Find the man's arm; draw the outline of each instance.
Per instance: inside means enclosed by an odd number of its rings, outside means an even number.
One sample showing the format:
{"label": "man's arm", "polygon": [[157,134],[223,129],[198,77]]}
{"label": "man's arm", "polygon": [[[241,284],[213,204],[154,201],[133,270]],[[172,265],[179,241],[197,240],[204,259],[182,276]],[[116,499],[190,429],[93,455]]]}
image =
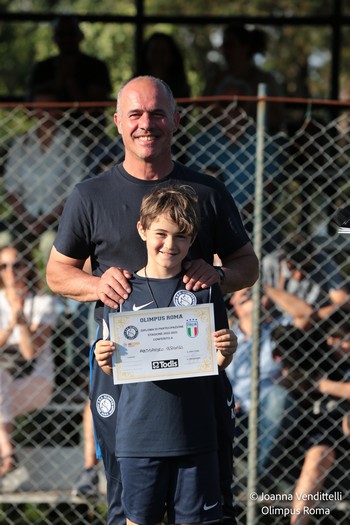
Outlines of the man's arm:
{"label": "man's arm", "polygon": [[[128,280],[131,276],[128,271],[117,267],[110,268],[100,277],[94,276],[84,270],[85,260],[70,258],[60,253],[53,246],[46,270],[46,278],[49,288],[55,293],[78,301],[89,302],[100,300],[109,307],[116,308],[124,302],[131,290]],[[224,260],[223,269],[225,276],[224,282],[220,283],[220,276],[214,268],[201,259],[192,262],[186,271],[184,282],[188,290],[197,290],[208,287],[216,283],[220,284],[224,293],[247,287],[252,286],[258,278],[259,270],[258,260],[251,244],[249,243]]]}
{"label": "man's arm", "polygon": [[46,278],[49,288],[55,293],[82,302],[91,302],[99,300],[110,307],[115,308],[127,298],[131,290],[128,280],[131,276],[128,271],[115,267],[109,269],[100,277],[91,275],[91,273],[84,270],[85,260],[76,259],[65,256],[59,252],[53,246],[46,269]]}
{"label": "man's arm", "polygon": [[251,243],[249,242],[229,256],[223,259],[223,264],[222,268],[225,274],[225,278],[223,283],[221,286],[223,293],[230,293],[239,290],[243,288],[252,287],[259,278],[259,261]]}
{"label": "man's arm", "polygon": [[99,278],[91,275],[83,270],[85,261],[68,257],[58,252],[53,246],[46,269],[46,278],[49,288],[55,293],[79,301],[85,301],[89,302],[97,300],[97,285]]}
{"label": "man's arm", "polygon": [[199,259],[187,264],[185,276],[183,280],[186,285],[186,289],[198,290],[202,288],[206,288],[216,283],[220,284],[223,293],[229,293],[244,288],[253,286],[259,276],[259,263],[251,243],[248,243],[233,253],[222,261],[222,269],[225,275],[222,283],[218,273],[214,268],[203,260]]}

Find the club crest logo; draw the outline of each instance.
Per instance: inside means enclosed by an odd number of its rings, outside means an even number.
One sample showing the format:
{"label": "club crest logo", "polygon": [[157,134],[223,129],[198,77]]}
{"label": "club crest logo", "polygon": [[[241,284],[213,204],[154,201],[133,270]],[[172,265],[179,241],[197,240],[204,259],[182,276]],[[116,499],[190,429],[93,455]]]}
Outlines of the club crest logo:
{"label": "club crest logo", "polygon": [[97,398],[96,403],[96,408],[99,415],[104,418],[108,418],[109,417],[114,413],[116,405],[115,406],[115,401],[111,395],[107,394],[102,394]]}
{"label": "club crest logo", "polygon": [[195,295],[191,292],[186,290],[178,290],[175,294],[173,298],[174,305],[177,307],[181,307],[192,306],[197,304],[197,299]]}
{"label": "club crest logo", "polygon": [[196,319],[190,319],[186,320],[186,331],[188,336],[192,338],[194,338],[198,335],[199,331],[198,320]]}
{"label": "club crest logo", "polygon": [[138,329],[136,326],[130,325],[126,327],[124,331],[124,336],[127,338],[125,339],[131,340],[135,339],[138,335]]}

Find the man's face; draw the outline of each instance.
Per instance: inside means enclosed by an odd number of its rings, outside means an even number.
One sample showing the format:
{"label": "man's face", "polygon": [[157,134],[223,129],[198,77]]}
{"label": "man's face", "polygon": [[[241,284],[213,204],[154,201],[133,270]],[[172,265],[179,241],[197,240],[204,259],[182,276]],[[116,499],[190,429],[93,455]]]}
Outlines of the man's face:
{"label": "man's face", "polygon": [[124,88],[119,101],[118,110],[114,117],[119,132],[122,136],[125,148],[125,157],[151,162],[164,156],[169,157],[171,150],[171,143],[173,134],[177,128],[179,120],[178,112],[172,112],[168,95],[164,87],[155,83],[151,80],[142,78],[134,80]]}

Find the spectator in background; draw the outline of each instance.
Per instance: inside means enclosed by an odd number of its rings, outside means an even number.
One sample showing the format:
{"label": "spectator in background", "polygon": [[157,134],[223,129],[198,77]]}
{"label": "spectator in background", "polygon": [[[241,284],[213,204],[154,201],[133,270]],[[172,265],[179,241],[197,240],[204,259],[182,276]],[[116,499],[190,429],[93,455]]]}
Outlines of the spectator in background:
{"label": "spectator in background", "polygon": [[[228,74],[223,81],[215,87],[215,95],[232,97],[232,101],[223,101],[213,105],[206,114],[212,116],[203,130],[193,136],[188,150],[191,168],[205,172],[209,169],[223,182],[239,206],[245,226],[251,236],[253,232],[253,220],[256,177],[256,166],[257,130],[254,122],[246,113],[246,102],[234,98],[248,94],[248,87],[245,83]],[[282,178],[283,149],[277,141],[266,135],[263,181],[264,194],[263,211],[263,250],[267,254],[280,245],[281,239],[278,226],[273,217],[273,208],[274,196]]]}
{"label": "spectator in background", "polygon": [[54,366],[50,343],[51,334],[56,322],[56,310],[53,296],[41,292],[37,273],[27,247],[4,246],[0,251],[0,275],[3,288],[0,291],[0,446],[0,477],[4,477],[17,467],[15,451],[11,438],[15,417],[43,407],[49,402],[52,393],[54,382]]}
{"label": "spectator in background", "polygon": [[[106,64],[101,60],[82,52],[80,46],[84,36],[76,17],[72,15],[61,15],[53,20],[53,38],[59,50],[58,54],[36,63],[33,68],[29,82],[28,95],[31,101],[39,86],[49,82],[53,84],[59,100],[66,102],[87,102],[108,101],[112,88],[108,69]],[[82,111],[73,111],[70,123],[71,129],[81,136],[83,130],[85,133],[85,141],[88,143],[104,129],[104,119],[103,108],[87,108],[85,116]]]}
{"label": "spectator in background", "polygon": [[[344,461],[349,461],[349,437],[343,431],[344,423],[350,400],[350,325],[347,311],[340,308],[329,316],[317,329],[299,330],[289,326],[281,327],[272,334],[277,343],[274,353],[283,368],[284,385],[296,400],[303,413],[303,417],[298,420],[299,436],[296,435],[296,449],[293,453],[302,458],[302,466],[297,479],[290,523],[292,525],[307,525],[311,519],[310,512],[305,512],[304,507],[314,508],[318,503],[315,494],[325,489],[332,468],[338,468],[336,486],[331,487],[332,491],[346,488],[348,466]],[[306,498],[299,498],[300,493]]]}
{"label": "spectator in background", "polygon": [[286,317],[293,318],[299,327],[306,328],[310,323],[326,317],[338,306],[348,304],[349,300],[349,292],[345,285],[344,279],[335,261],[330,258],[300,233],[296,233],[286,240],[281,248],[265,256],[262,261],[262,281],[264,285],[264,291],[269,299],[270,307],[278,309],[279,315],[282,311]]}
{"label": "spectator in background", "polygon": [[88,498],[96,498],[99,493],[99,476],[98,471],[100,462],[96,455],[96,446],[94,434],[93,418],[92,417],[90,405],[90,400],[88,399],[84,408],[82,421],[83,427],[84,466],[83,464],[83,469],[72,489],[72,496],[80,496]]}
{"label": "spectator in background", "polygon": [[29,82],[29,99],[35,93],[37,86],[49,82],[53,82],[56,90],[62,101],[103,101],[107,100],[112,90],[108,69],[104,62],[81,51],[80,46],[84,36],[76,17],[71,15],[61,15],[53,20],[53,37],[59,51],[58,55],[46,59],[34,65]]}
{"label": "spectator in background", "polygon": [[[36,193],[42,196],[40,206],[44,203],[49,214],[39,213],[39,198],[35,210],[35,200],[27,210],[31,213],[29,230],[34,235],[41,234],[40,252],[46,264],[55,234],[55,226],[63,208],[64,201],[77,182],[88,176],[96,175],[123,156],[122,148],[105,133],[105,120],[103,108],[69,109],[65,111],[65,118],[60,122],[51,122],[58,144],[61,140],[64,151],[56,151],[53,144],[44,155],[51,156],[51,176],[56,180],[51,180],[47,177],[41,186],[42,192],[47,192],[46,180],[51,186],[50,193],[44,199],[42,193]],[[58,54],[35,64],[30,78],[28,92],[29,100],[36,101],[42,84],[51,84],[55,93],[55,100],[67,102],[85,102],[108,101],[112,90],[109,72],[105,62],[80,50],[84,35],[75,16],[62,14],[53,20],[53,37],[58,49]],[[91,488],[87,482],[86,469],[96,465],[97,461],[91,453],[93,438],[91,428],[92,422],[89,411],[85,408],[83,417],[85,462],[85,468],[77,488],[83,487],[84,494],[91,492]],[[33,192],[37,191],[34,177],[40,168],[44,169],[43,155],[35,151],[37,161],[31,171],[34,183],[31,187]],[[17,192],[13,197],[18,211],[27,213],[22,193]],[[91,477],[95,493],[97,493],[98,474],[94,471]],[[48,196],[57,204],[54,209],[47,209]],[[89,148],[87,153],[80,149],[82,145]],[[19,180],[13,189],[19,190]],[[61,195],[58,195],[55,186],[60,188]],[[39,183],[40,173],[36,176]],[[86,165],[86,174],[84,168],[84,161]],[[14,143],[14,150],[18,146]],[[79,136],[79,140],[74,135]]]}
{"label": "spectator in background", "polygon": [[87,155],[86,162],[88,177],[97,175],[117,164],[123,160],[124,154],[123,146],[119,137],[112,138],[107,135],[102,135],[96,145],[89,149]]}
{"label": "spectator in background", "polygon": [[46,264],[52,245],[58,220],[61,214],[65,200],[74,188],[75,184],[83,179],[85,168],[85,154],[80,140],[71,133],[69,129],[63,126],[63,115],[61,109],[45,107],[45,103],[53,103],[59,101],[53,85],[48,84],[37,87],[33,95],[33,101],[42,103],[43,107],[32,109],[37,124],[24,133],[14,138],[8,151],[3,179],[3,186],[6,193],[11,215],[9,226],[12,237],[26,241],[33,247],[39,245],[42,263]]}
{"label": "spectator in background", "polygon": [[165,33],[155,32],[145,41],[139,63],[140,64],[139,71],[136,72],[135,76],[150,75],[161,79],[167,83],[171,89],[175,98],[186,98],[190,97],[190,89],[186,73],[182,54],[176,42],[172,36]]}
{"label": "spectator in background", "polygon": [[[77,305],[72,325],[74,334],[73,347],[78,350],[74,358],[74,368],[79,371],[78,376],[81,388],[81,392],[86,396],[86,401],[82,417],[83,432],[82,437],[84,457],[84,461],[83,468],[73,486],[71,492],[72,496],[79,496],[89,498],[95,498],[99,493],[99,468],[100,462],[96,454],[96,447],[92,414],[90,406],[89,391],[88,385],[89,379],[89,355],[90,347],[94,341],[96,336],[96,325],[93,318],[93,303],[79,303],[72,301]],[[85,266],[85,271],[91,273],[90,260]]]}
{"label": "spectator in background", "polygon": [[[249,95],[253,96],[257,96],[258,90],[258,84],[263,83],[267,85],[267,96],[283,96],[283,92],[281,86],[272,73],[263,70],[256,65],[254,58],[256,54],[265,55],[268,46],[267,35],[263,30],[257,28],[249,29],[242,25],[232,24],[224,28],[222,50],[226,65],[224,69],[216,73],[207,79],[207,83],[204,90],[203,95],[215,95],[217,85],[221,83],[228,76],[234,77],[239,81],[244,82],[249,88]],[[271,103],[267,125],[268,129],[271,133],[275,133],[283,128],[283,107],[281,103]],[[256,112],[256,103],[247,103],[247,113],[255,118]]]}
{"label": "spectator in background", "polygon": [[[278,454],[277,449],[282,453],[285,441],[291,422],[296,415],[293,400],[287,390],[278,385],[278,380],[281,374],[281,365],[273,358],[273,351],[274,345],[271,334],[274,327],[279,326],[280,320],[269,317],[268,312],[262,312],[259,354],[259,391],[260,407],[258,435],[259,439],[258,472],[262,482],[269,488],[270,478],[274,460]],[[253,334],[253,303],[251,287],[233,293],[229,302],[233,309],[229,324],[236,334],[238,339],[238,349],[231,364],[227,367],[226,372],[232,386],[235,400],[236,417],[235,456],[244,458],[248,447],[248,420],[251,404],[250,400],[251,388]]]}

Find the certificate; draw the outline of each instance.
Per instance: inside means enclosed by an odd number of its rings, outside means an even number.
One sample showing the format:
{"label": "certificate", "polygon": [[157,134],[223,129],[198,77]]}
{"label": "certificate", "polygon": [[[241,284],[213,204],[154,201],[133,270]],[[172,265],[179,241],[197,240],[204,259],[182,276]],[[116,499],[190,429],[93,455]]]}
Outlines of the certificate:
{"label": "certificate", "polygon": [[117,345],[112,359],[114,384],[121,384],[214,375],[218,375],[218,369],[215,346],[213,341],[214,323],[213,305],[211,303],[188,307],[171,307],[160,309],[152,309],[134,312],[116,313],[109,314],[109,320],[111,340]]}

